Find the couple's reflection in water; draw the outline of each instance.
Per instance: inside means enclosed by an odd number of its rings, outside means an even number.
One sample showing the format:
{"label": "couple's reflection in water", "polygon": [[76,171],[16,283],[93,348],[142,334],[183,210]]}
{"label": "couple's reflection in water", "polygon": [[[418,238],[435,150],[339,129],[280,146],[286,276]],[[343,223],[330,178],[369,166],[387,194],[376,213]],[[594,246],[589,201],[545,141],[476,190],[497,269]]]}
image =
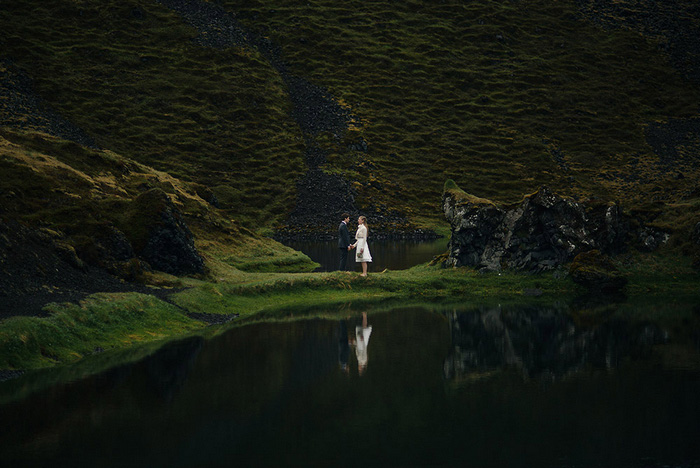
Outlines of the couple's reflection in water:
{"label": "couple's reflection in water", "polygon": [[348,319],[339,320],[339,333],[338,346],[339,364],[340,368],[344,373],[349,374],[350,370],[349,361],[351,348],[354,348],[357,361],[358,374],[362,376],[366,370],[368,362],[368,347],[369,341],[372,331],[372,326],[368,324],[367,313],[362,311],[361,322],[356,318],[350,320],[350,330],[348,330]]}

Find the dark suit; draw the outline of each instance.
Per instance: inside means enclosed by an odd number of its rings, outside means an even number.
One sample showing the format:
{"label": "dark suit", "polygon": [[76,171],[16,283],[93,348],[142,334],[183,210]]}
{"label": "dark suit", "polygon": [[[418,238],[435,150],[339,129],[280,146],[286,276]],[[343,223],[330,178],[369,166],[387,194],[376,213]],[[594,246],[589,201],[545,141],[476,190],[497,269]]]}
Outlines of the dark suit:
{"label": "dark suit", "polygon": [[348,253],[348,247],[350,244],[350,237],[349,233],[348,228],[345,222],[341,222],[338,229],[339,238],[338,239],[338,246],[340,254],[339,270],[345,270],[346,268]]}

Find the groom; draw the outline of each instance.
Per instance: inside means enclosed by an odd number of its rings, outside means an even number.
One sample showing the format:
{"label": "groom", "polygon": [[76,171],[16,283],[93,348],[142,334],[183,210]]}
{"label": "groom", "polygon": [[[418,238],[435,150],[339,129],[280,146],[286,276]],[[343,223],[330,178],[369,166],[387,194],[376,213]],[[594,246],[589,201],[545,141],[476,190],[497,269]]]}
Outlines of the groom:
{"label": "groom", "polygon": [[341,215],[342,220],[339,226],[338,231],[339,238],[338,239],[338,245],[340,256],[339,270],[344,271],[346,268],[348,253],[352,248],[350,241],[350,237],[348,227],[348,223],[350,219],[350,215],[346,212]]}

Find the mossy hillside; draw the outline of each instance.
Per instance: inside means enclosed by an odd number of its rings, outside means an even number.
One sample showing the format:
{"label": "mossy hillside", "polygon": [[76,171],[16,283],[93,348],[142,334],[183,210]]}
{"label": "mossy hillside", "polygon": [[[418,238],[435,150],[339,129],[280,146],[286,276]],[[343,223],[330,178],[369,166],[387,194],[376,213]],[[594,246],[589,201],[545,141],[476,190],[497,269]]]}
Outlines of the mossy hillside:
{"label": "mossy hillside", "polygon": [[[442,2],[428,5],[418,1],[393,2],[264,0],[250,1],[228,0],[224,2],[243,24],[272,37],[295,72],[329,88],[356,115],[356,124],[343,141],[326,138],[326,147],[331,153],[326,170],[344,173],[355,180],[360,202],[376,204],[380,201],[413,214],[435,213],[441,182],[450,177],[471,192],[498,202],[513,202],[544,183],[564,194],[640,200],[650,196],[673,198],[693,185],[692,180],[674,181],[666,168],[656,166],[658,159],[644,140],[646,123],[696,115],[700,103],[697,89],[674,71],[654,41],[629,30],[604,30],[584,21],[573,1],[483,2]],[[346,151],[347,144],[361,137],[368,142],[370,152]]]}
{"label": "mossy hillside", "polygon": [[[436,206],[442,181],[451,177],[468,191],[498,202],[513,201],[542,184],[569,195],[641,199],[652,197],[674,200],[694,185],[695,171],[678,181],[672,168],[661,166],[643,137],[646,123],[697,115],[698,90],[673,69],[654,41],[630,30],[604,30],[585,21],[571,0],[556,2],[444,2],[427,6],[419,1],[392,2],[260,0],[249,2],[230,0],[222,3],[247,27],[273,39],[293,72],[329,89],[355,117],[346,136],[321,135],[317,140],[331,153],[323,170],[346,175],[358,193],[358,205],[400,210],[426,224],[441,218]],[[287,215],[294,199],[294,182],[304,169],[301,133],[289,116],[290,104],[280,76],[258,52],[243,48],[207,49],[192,42],[197,33],[172,12],[153,1],[137,0],[114,2],[46,0],[8,3],[0,14],[5,37],[3,50],[30,73],[41,95],[62,114],[89,132],[101,145],[179,177],[207,183],[232,217],[252,226],[273,226]],[[347,149],[361,137],[370,145],[368,153]]]}
{"label": "mossy hillside", "polygon": [[4,176],[0,179],[1,215],[33,226],[51,230],[75,248],[82,259],[99,265],[101,261],[94,244],[110,225],[122,230],[137,251],[146,241],[150,226],[157,222],[166,196],[181,213],[195,236],[197,247],[206,259],[215,259],[250,270],[278,268],[289,271],[308,271],[317,266],[308,257],[269,239],[262,238],[208,203],[198,195],[200,184],[183,181],[110,151],[95,150],[39,133],[2,130],[0,134],[0,167]]}
{"label": "mossy hillside", "polygon": [[0,12],[0,21],[3,31],[3,54],[10,57],[32,77],[37,92],[57,111],[83,129],[101,146],[184,180],[200,182],[212,189],[229,215],[249,225],[273,223],[289,211],[294,199],[294,181],[303,169],[301,133],[289,117],[290,103],[280,78],[270,65],[253,50],[234,48],[222,50],[207,49],[194,43],[197,32],[184,24],[178,16],[155,2],[144,0],[129,0],[122,2],[41,0],[9,3]]}

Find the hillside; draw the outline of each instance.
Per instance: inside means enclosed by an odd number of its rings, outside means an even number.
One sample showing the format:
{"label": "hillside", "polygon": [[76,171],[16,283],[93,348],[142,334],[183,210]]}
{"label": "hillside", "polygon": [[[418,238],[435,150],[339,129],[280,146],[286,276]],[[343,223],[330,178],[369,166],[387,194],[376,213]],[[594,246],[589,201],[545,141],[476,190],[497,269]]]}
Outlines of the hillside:
{"label": "hillside", "polygon": [[[127,0],[118,2],[90,0],[28,1],[4,3],[0,13],[0,122],[6,142],[1,151],[72,155],[65,164],[81,172],[86,155],[111,155],[159,178],[193,196],[217,226],[235,226],[235,236],[254,240],[257,233],[292,234],[333,231],[340,210],[367,214],[377,231],[410,233],[416,228],[444,224],[439,201],[445,179],[453,179],[468,192],[498,202],[513,202],[544,184],[558,192],[579,199],[621,200],[627,209],[655,211],[666,225],[686,228],[697,221],[700,171],[700,98],[697,43],[700,14],[693,1],[668,2],[588,0],[483,2],[360,1],[224,0]],[[3,170],[3,206],[17,189],[25,191],[22,207],[3,208],[2,216],[38,226],[80,225],[80,235],[90,236],[90,212],[105,212],[101,203],[75,194],[77,189],[61,187],[86,205],[74,210],[46,212],[40,191],[23,190],[27,180]],[[115,189],[134,201],[143,190],[116,176]],[[194,238],[227,237],[227,227],[221,232],[193,224]],[[118,225],[120,206],[112,204],[103,224]],[[26,166],[41,171],[37,161],[25,159]],[[36,135],[43,132],[61,140]]]}

